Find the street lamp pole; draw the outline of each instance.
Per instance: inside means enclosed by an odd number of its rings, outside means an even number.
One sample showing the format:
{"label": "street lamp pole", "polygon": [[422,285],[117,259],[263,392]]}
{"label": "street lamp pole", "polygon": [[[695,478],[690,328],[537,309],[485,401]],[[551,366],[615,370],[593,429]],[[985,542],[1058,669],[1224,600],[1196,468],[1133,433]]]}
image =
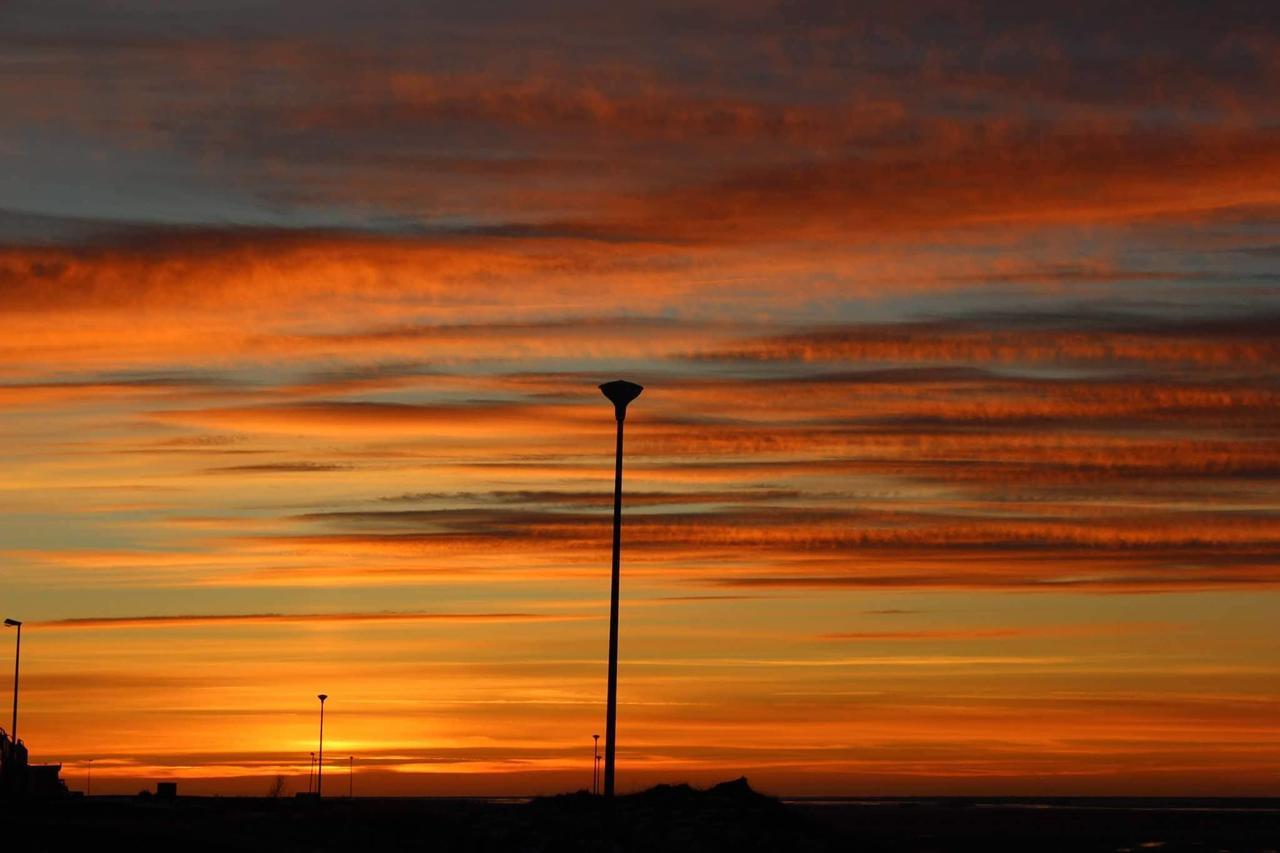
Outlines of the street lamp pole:
{"label": "street lamp pole", "polygon": [[318,698],[320,702],[320,715],[319,748],[316,775],[316,794],[317,798],[322,797],[323,752],[324,718],[324,702],[328,698],[327,694],[318,694]]}
{"label": "street lamp pole", "polygon": [[598,745],[600,734],[593,734],[593,769],[592,786],[591,790],[593,795],[598,794],[598,777],[599,749]]}
{"label": "street lamp pole", "polygon": [[614,404],[616,423],[615,485],[614,493],[613,533],[607,704],[605,764],[604,775],[604,795],[608,798],[614,797],[616,736],[618,641],[621,528],[621,508],[624,423],[627,405],[643,391],[643,386],[622,379],[599,385],[601,392]]}
{"label": "street lamp pole", "polygon": [[85,797],[91,796],[92,766],[93,759],[91,757],[87,762],[86,791]]}
{"label": "street lamp pole", "polygon": [[10,735],[14,744],[18,742],[18,731],[17,727],[18,719],[19,683],[21,634],[22,622],[11,618],[5,618],[4,623],[5,627],[16,627],[16,638],[14,676],[12,720]]}
{"label": "street lamp pole", "polygon": [[353,774],[354,756],[349,756],[349,790],[348,797],[350,800],[353,796]]}

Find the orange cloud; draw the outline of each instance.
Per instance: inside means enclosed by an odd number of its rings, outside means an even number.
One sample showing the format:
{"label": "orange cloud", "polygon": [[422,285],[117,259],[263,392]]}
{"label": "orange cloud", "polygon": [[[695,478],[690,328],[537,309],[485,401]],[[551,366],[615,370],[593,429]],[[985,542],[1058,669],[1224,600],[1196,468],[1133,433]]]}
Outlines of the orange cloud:
{"label": "orange cloud", "polygon": [[605,218],[602,232],[714,242],[805,240],[863,242],[968,229],[1004,228],[1023,229],[1210,217],[1232,210],[1280,204],[1280,147],[1270,129],[1216,130],[1152,133],[1121,126],[1103,129],[1067,126],[1028,126],[1024,133],[949,150],[913,152],[900,157],[806,160],[785,165],[748,168],[708,182],[617,203],[618,212]]}
{"label": "orange cloud", "polygon": [[945,640],[998,640],[1034,637],[1086,636],[1125,633],[1137,630],[1152,630],[1158,627],[1166,629],[1170,626],[1145,626],[1133,624],[1115,625],[1068,625],[1024,627],[932,629],[884,631],[849,631],[820,634],[818,639],[832,641],[903,641],[907,642]]}
{"label": "orange cloud", "polygon": [[1118,363],[1167,363],[1217,367],[1273,364],[1280,356],[1280,345],[1270,338],[1262,324],[1243,321],[1220,323],[1218,328],[1190,325],[1180,333],[1176,326],[1167,330],[1033,328],[1018,330],[969,330],[955,324],[905,324],[829,330],[748,341],[721,351],[698,353],[697,358],[755,361],[948,362],[991,364],[1097,362]]}
{"label": "orange cloud", "polygon": [[131,628],[163,628],[210,625],[226,623],[279,624],[346,622],[371,623],[456,622],[460,623],[481,622],[528,622],[582,618],[582,617],[513,612],[505,613],[367,612],[344,613],[306,613],[198,614],[115,617],[82,617],[58,619],[32,623],[32,627],[42,629]]}

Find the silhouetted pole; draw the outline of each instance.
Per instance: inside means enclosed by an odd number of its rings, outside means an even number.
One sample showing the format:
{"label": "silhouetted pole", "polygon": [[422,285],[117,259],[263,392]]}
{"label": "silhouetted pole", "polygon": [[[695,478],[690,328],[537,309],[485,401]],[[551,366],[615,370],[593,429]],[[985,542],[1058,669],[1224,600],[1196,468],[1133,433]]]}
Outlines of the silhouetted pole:
{"label": "silhouetted pole", "polygon": [[16,628],[16,640],[14,674],[12,721],[10,735],[14,744],[18,742],[18,730],[17,725],[18,719],[19,681],[20,659],[21,629],[23,622],[6,617],[4,621],[4,626]]}
{"label": "silhouetted pole", "polygon": [[348,796],[350,800],[353,796],[353,772],[354,756],[349,756],[349,791]]}
{"label": "silhouetted pole", "polygon": [[86,797],[91,796],[91,783],[92,763],[93,759],[87,759],[87,766],[86,791]]}
{"label": "silhouetted pole", "polygon": [[314,782],[315,762],[316,752],[310,752],[308,783],[308,794],[314,792]]}
{"label": "silhouetted pole", "polygon": [[328,698],[326,694],[318,694],[318,698],[320,702],[320,719],[319,742],[319,750],[316,769],[316,792],[317,798],[322,797],[323,752],[324,718],[324,702]]}
{"label": "silhouetted pole", "polygon": [[599,734],[593,734],[593,767],[592,786],[591,791],[593,795],[598,794],[599,747],[598,749]]}
{"label": "silhouetted pole", "polygon": [[615,405],[616,434],[615,474],[610,622],[604,786],[604,796],[612,798],[614,793],[616,737],[617,682],[621,525],[622,470],[623,458],[623,431],[627,405],[642,393],[643,386],[622,380],[617,380],[599,386],[603,394]]}

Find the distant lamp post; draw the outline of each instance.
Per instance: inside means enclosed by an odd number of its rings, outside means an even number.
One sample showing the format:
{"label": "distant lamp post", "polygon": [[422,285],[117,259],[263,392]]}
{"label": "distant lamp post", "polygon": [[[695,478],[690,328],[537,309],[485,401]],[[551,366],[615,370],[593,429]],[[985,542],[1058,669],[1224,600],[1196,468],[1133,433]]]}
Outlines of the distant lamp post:
{"label": "distant lamp post", "polygon": [[607,700],[606,738],[604,780],[604,795],[611,799],[614,794],[616,738],[617,684],[621,524],[622,469],[623,459],[623,433],[627,405],[639,396],[643,389],[640,385],[623,380],[616,380],[599,386],[602,392],[615,407],[616,429],[615,478],[614,499],[611,595]]}
{"label": "distant lamp post", "polygon": [[92,768],[93,759],[91,757],[87,762],[86,789],[86,797],[91,796]]}
{"label": "distant lamp post", "polygon": [[600,734],[593,734],[593,772],[591,792],[594,795],[598,793],[598,782],[599,758],[600,758],[598,745]]}
{"label": "distant lamp post", "polygon": [[315,762],[316,755],[315,752],[310,752],[309,768],[308,773],[308,787],[307,792],[309,794],[314,792],[314,784]]}
{"label": "distant lamp post", "polygon": [[328,697],[327,694],[318,694],[320,704],[319,753],[318,751],[316,770],[316,794],[317,798],[322,797],[323,752],[324,722],[324,703]]}
{"label": "distant lamp post", "polygon": [[16,627],[16,639],[15,654],[12,719],[10,736],[15,745],[18,739],[18,710],[21,632],[22,622],[11,618],[5,618],[4,623],[5,627]]}
{"label": "distant lamp post", "polygon": [[354,756],[349,756],[349,788],[348,797],[350,800],[353,796],[353,776]]}

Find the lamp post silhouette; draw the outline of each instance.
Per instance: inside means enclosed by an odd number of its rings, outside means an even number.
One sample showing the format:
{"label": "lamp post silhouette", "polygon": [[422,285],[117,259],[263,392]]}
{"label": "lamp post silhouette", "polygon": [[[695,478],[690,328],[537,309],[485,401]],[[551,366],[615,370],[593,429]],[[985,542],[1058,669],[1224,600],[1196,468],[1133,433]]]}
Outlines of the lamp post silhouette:
{"label": "lamp post silhouette", "polygon": [[324,720],[324,702],[328,698],[327,694],[318,694],[318,698],[320,702],[320,718],[319,741],[319,749],[316,768],[316,794],[317,798],[322,797],[323,752]]}
{"label": "lamp post silhouette", "polygon": [[600,391],[614,404],[616,423],[616,443],[611,592],[605,761],[604,778],[604,795],[611,799],[614,794],[616,735],[618,639],[621,525],[622,468],[623,456],[623,431],[627,405],[641,394],[643,386],[622,379],[599,385]]}
{"label": "lamp post silhouette", "polygon": [[16,637],[14,675],[12,721],[10,735],[14,744],[18,742],[18,731],[17,727],[18,719],[19,683],[21,634],[22,621],[6,618],[3,623],[7,627],[13,627],[17,628]]}
{"label": "lamp post silhouette", "polygon": [[349,788],[348,797],[350,800],[353,796],[353,776],[354,756],[349,756]]}
{"label": "lamp post silhouette", "polygon": [[87,759],[86,789],[85,797],[91,796],[92,766],[93,758]]}
{"label": "lamp post silhouette", "polygon": [[593,769],[592,786],[591,790],[593,795],[598,794],[598,766],[600,757],[598,745],[600,734],[593,734]]}
{"label": "lamp post silhouette", "polygon": [[314,789],[315,758],[316,756],[315,752],[310,752],[309,768],[308,773],[308,794],[312,793]]}

